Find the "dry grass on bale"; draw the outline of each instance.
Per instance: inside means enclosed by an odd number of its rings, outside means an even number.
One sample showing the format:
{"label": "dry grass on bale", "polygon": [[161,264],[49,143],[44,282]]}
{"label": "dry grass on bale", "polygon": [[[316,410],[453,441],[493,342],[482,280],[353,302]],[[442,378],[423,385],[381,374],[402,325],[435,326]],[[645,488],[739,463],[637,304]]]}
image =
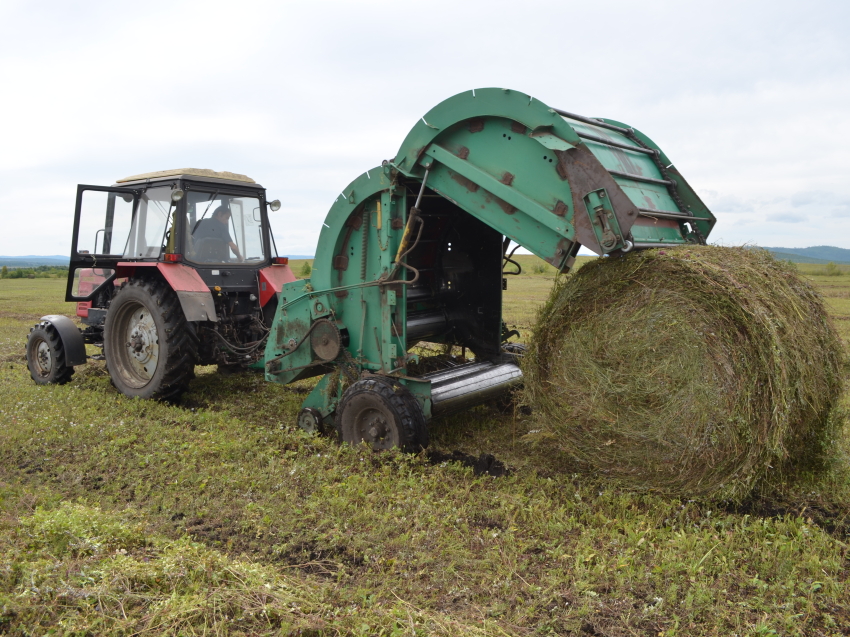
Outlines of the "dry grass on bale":
{"label": "dry grass on bale", "polygon": [[636,252],[621,258],[601,258],[585,265],[580,271],[557,282],[547,303],[540,310],[537,327],[524,362],[526,402],[534,409],[539,425],[573,461],[635,486],[675,493],[740,498],[777,478],[821,466],[824,452],[834,432],[832,412],[841,392],[842,346],[818,293],[789,265],[756,248],[693,247]]}

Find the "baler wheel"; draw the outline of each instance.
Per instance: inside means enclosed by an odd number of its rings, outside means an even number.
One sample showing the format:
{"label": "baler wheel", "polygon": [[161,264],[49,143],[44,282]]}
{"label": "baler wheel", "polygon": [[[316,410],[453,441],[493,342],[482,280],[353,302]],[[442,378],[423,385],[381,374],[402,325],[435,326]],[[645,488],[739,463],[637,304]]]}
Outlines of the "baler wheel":
{"label": "baler wheel", "polygon": [[163,282],[152,280],[132,280],[123,285],[110,304],[104,324],[104,353],[112,382],[121,393],[130,397],[151,398],[162,400],[177,400],[194,376],[194,367],[197,357],[198,338],[193,324],[187,322],[176,294]]}
{"label": "baler wheel", "polygon": [[47,321],[41,321],[31,329],[27,339],[27,346],[26,355],[29,369],[32,379],[38,384],[66,384],[74,373],[74,367],[66,365],[65,350],[60,337],[55,327]]}
{"label": "baler wheel", "polygon": [[428,445],[427,427],[422,409],[411,393],[405,388],[377,378],[368,378],[357,381],[346,390],[337,410],[338,428],[342,441],[355,445],[365,441],[376,450],[390,449],[396,447],[406,451],[416,451]]}

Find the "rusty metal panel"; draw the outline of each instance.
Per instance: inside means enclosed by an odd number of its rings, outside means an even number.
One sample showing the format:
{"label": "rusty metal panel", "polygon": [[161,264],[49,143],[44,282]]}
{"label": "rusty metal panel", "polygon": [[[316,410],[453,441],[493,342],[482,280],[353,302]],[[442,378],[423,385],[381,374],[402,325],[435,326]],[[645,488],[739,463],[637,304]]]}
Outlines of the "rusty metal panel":
{"label": "rusty metal panel", "polygon": [[558,158],[558,170],[562,177],[569,182],[571,187],[576,237],[580,243],[598,254],[606,252],[600,245],[589,215],[585,213],[584,197],[590,193],[604,188],[607,192],[615,215],[621,231],[624,236],[628,234],[637,217],[637,207],[622,190],[614,178],[601,165],[585,144],[566,151],[555,151]]}

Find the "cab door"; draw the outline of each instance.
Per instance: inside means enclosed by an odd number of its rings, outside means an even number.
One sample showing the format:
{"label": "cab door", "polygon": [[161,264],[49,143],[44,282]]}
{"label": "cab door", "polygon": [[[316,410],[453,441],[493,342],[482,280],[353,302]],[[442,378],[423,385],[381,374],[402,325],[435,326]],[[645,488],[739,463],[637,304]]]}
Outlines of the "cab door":
{"label": "cab door", "polygon": [[140,191],[132,188],[79,185],[77,193],[68,282],[66,292],[66,302],[76,301],[89,306],[98,293],[115,280],[117,263],[124,259],[126,248],[132,241],[131,233],[135,231],[133,221],[138,209]]}

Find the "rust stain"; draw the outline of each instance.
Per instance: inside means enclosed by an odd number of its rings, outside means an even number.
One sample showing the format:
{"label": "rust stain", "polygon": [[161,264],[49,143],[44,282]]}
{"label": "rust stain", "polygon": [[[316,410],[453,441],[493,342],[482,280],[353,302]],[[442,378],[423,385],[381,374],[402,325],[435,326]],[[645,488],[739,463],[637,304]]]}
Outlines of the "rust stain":
{"label": "rust stain", "polygon": [[333,262],[333,267],[338,270],[343,271],[347,270],[349,259],[346,255],[341,254],[335,256]]}
{"label": "rust stain", "polygon": [[474,133],[481,132],[484,128],[484,120],[481,118],[477,118],[470,120],[468,125],[468,129],[470,133]]}
{"label": "rust stain", "polygon": [[391,228],[396,230],[401,229],[405,226],[401,218],[396,217],[392,219],[391,224]]}
{"label": "rust stain", "polygon": [[452,173],[452,179],[465,188],[470,192],[477,192],[479,188],[478,184],[461,175],[457,173]]}
{"label": "rust stain", "polygon": [[623,171],[623,172],[640,176],[644,175],[642,167],[634,162],[628,154],[619,148],[611,147],[610,149],[618,161]]}
{"label": "rust stain", "polygon": [[285,329],[278,330],[277,337],[277,345],[280,347],[287,345],[290,338],[295,338],[296,342],[304,333],[308,326],[302,319],[295,319],[287,322]]}
{"label": "rust stain", "polygon": [[506,185],[510,186],[512,183],[514,179],[514,175],[509,172],[505,172],[500,180],[500,182]]}
{"label": "rust stain", "polygon": [[512,215],[516,212],[516,208],[510,204],[499,198],[494,196],[493,199],[496,204],[507,214]]}
{"label": "rust stain", "polygon": [[349,218],[348,222],[347,222],[349,226],[355,230],[357,230],[361,227],[362,223],[362,213],[356,210]]}
{"label": "rust stain", "polygon": [[349,292],[346,290],[338,290],[334,292],[335,296],[340,299],[344,299],[348,296]]}
{"label": "rust stain", "polygon": [[525,134],[527,130],[526,126],[525,126],[518,122],[514,121],[511,125],[512,132],[520,134]]}
{"label": "rust stain", "polygon": [[654,202],[649,196],[645,195],[643,197],[647,205],[647,208],[653,209],[653,210],[657,209],[657,208]]}
{"label": "rust stain", "polygon": [[661,227],[679,230],[679,220],[663,219],[651,217],[638,217],[632,226],[645,227],[652,227],[656,228]]}
{"label": "rust stain", "polygon": [[561,217],[565,217],[569,210],[569,206],[562,201],[558,201],[554,208],[553,213]]}
{"label": "rust stain", "polygon": [[461,159],[465,160],[468,158],[469,154],[469,150],[466,146],[462,146],[458,149],[457,154],[457,156]]}

